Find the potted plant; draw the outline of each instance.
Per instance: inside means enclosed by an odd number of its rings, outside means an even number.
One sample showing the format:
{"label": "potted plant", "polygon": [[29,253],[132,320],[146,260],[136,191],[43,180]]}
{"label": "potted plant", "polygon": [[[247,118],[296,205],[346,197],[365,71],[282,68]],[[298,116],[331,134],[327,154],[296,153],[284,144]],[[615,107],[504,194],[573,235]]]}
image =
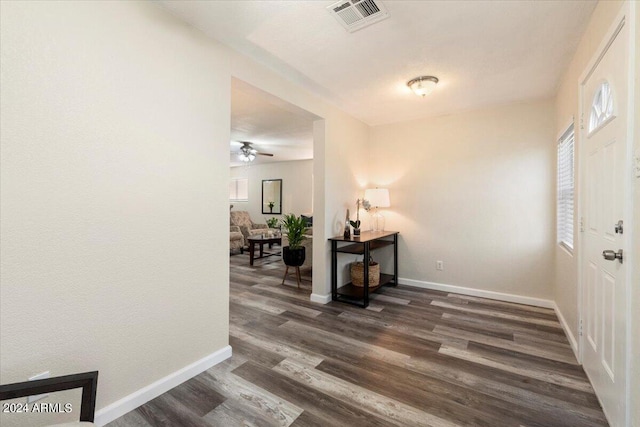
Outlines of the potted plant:
{"label": "potted plant", "polygon": [[277,228],[278,226],[278,219],[274,217],[272,218],[270,218],[266,219],[266,223],[269,228]]}
{"label": "potted plant", "polygon": [[299,217],[293,214],[289,214],[284,216],[281,221],[283,232],[286,233],[290,245],[283,247],[283,260],[287,266],[298,267],[304,263],[305,259],[305,248],[301,245],[302,241],[306,238],[303,234],[306,228],[306,221],[301,216]]}
{"label": "potted plant", "polygon": [[276,204],[272,201],[271,200],[268,204],[268,206],[270,210],[271,214],[273,210],[273,208],[275,205]]}
{"label": "potted plant", "polygon": [[349,221],[349,222],[353,228],[353,232],[354,236],[359,236],[360,234],[360,229],[361,221],[358,219],[355,220],[357,221]]}
{"label": "potted plant", "polygon": [[360,222],[359,217],[360,205],[362,204],[366,211],[370,207],[369,203],[367,200],[361,199],[357,199],[357,210],[356,221],[349,221],[349,222],[354,229],[354,236],[360,236],[360,232],[361,220]]}

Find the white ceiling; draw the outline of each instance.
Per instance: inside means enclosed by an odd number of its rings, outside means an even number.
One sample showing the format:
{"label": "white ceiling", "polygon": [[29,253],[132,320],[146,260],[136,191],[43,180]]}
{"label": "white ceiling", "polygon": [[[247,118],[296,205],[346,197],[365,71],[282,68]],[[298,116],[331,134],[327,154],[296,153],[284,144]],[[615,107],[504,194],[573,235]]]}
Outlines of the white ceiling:
{"label": "white ceiling", "polygon": [[[160,1],[177,16],[218,40],[268,65],[370,125],[374,125],[445,114],[482,107],[552,97],[597,1],[384,1],[390,18],[354,33],[347,33],[325,9],[335,1]],[[235,79],[232,88],[231,166],[241,165],[235,154],[241,145],[238,141],[250,141],[258,151],[273,153],[274,157],[258,156],[254,163],[307,159],[313,158],[312,116],[301,110]],[[436,75],[440,80],[437,89],[426,98],[416,97],[406,86],[407,80],[420,75]]]}
{"label": "white ceiling", "polygon": [[[597,2],[593,0],[579,1],[415,1],[385,0],[390,18],[350,34],[325,9],[335,1],[176,1],[160,0],[162,4],[178,16],[223,43],[275,69],[370,125],[375,125],[522,101],[547,98],[552,96]],[[425,98],[416,97],[405,85],[408,80],[419,75],[435,75],[441,80],[435,92]]]}
{"label": "white ceiling", "polygon": [[237,152],[242,145],[239,141],[249,141],[258,152],[272,153],[274,157],[257,156],[252,164],[309,159],[313,158],[313,122],[317,117],[303,110],[233,78],[231,90],[231,166],[246,165],[238,160]]}

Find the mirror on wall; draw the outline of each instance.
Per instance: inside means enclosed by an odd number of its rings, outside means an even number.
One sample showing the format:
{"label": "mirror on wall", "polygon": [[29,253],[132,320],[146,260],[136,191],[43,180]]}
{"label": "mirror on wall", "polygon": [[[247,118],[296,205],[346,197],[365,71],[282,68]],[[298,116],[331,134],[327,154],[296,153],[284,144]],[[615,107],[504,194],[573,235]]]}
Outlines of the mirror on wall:
{"label": "mirror on wall", "polygon": [[282,179],[274,179],[270,180],[262,180],[262,214],[282,214]]}

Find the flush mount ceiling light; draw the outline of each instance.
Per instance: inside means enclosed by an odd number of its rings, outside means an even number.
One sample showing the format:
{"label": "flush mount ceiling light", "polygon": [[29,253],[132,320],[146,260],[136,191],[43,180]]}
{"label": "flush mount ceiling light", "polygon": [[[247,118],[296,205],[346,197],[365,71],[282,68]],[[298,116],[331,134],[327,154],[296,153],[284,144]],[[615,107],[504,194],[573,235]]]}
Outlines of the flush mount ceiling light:
{"label": "flush mount ceiling light", "polygon": [[413,79],[408,82],[407,85],[416,95],[423,97],[432,92],[435,88],[439,80],[439,79],[433,76],[421,76]]}

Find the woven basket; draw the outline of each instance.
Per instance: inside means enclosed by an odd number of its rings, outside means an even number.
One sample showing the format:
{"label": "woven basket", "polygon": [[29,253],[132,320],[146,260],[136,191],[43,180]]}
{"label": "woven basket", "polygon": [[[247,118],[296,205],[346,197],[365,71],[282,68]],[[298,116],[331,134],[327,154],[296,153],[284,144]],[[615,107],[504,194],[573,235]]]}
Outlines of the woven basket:
{"label": "woven basket", "polygon": [[[351,279],[354,286],[360,287],[364,287],[364,262],[353,262],[350,266]],[[379,285],[380,281],[380,265],[373,261],[369,261],[369,287],[374,287]]]}

